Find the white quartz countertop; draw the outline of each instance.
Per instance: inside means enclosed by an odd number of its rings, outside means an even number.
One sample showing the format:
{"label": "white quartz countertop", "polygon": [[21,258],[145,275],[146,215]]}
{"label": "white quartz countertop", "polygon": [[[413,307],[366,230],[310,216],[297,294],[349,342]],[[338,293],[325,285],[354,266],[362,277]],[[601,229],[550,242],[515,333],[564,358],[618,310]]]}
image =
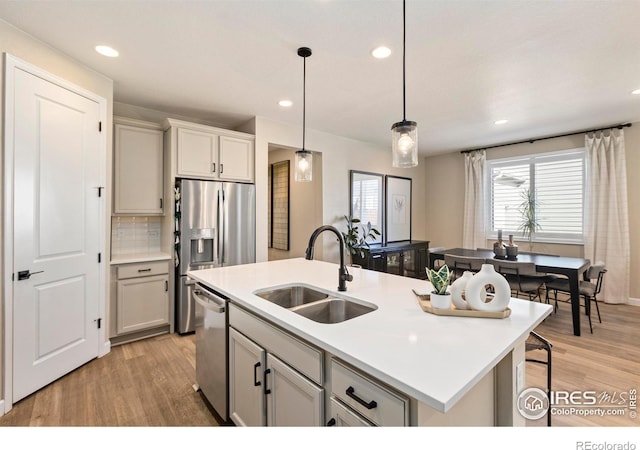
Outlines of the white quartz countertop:
{"label": "white quartz countertop", "polygon": [[145,262],[159,261],[164,260],[169,260],[173,257],[168,253],[156,252],[151,253],[142,253],[128,254],[113,256],[110,262],[111,265],[115,265],[132,263]]}
{"label": "white quartz countertop", "polygon": [[[437,316],[422,311],[412,290],[428,293],[431,284],[425,281],[361,269],[354,273],[354,282],[347,283],[347,292],[337,292],[338,278],[338,265],[319,261],[310,261],[300,258],[188,272],[189,276],[209,286],[228,297],[231,301],[248,309],[412,397],[442,412],[446,412],[462,397],[552,311],[551,305],[512,298],[509,305],[512,311],[510,317],[501,319]],[[377,310],[341,323],[325,324],[315,322],[252,294],[258,289],[300,283],[332,291],[341,296],[377,305]]]}

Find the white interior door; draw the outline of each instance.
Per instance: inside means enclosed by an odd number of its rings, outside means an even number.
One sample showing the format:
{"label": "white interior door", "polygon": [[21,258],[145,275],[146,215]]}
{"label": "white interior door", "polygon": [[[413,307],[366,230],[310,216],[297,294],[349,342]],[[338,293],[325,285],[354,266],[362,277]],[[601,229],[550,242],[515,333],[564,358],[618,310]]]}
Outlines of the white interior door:
{"label": "white interior door", "polygon": [[103,198],[99,198],[97,189],[101,180],[101,140],[98,127],[100,119],[100,106],[97,102],[17,68],[14,72],[13,105],[13,148],[14,167],[13,202],[13,402],[17,401],[97,356],[99,349],[100,264],[98,260],[104,227],[100,220]]}

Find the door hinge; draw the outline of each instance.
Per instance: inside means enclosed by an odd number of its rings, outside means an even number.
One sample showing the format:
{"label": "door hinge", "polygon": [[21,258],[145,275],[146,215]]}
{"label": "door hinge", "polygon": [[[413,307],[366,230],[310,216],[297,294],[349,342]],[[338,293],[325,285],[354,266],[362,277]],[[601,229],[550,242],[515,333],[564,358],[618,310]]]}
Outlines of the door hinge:
{"label": "door hinge", "polygon": [[98,197],[101,197],[102,193],[102,190],[106,188],[103,188],[105,187],[99,186],[95,188],[98,190]]}
{"label": "door hinge", "polygon": [[96,320],[97,324],[97,328],[100,329],[101,327],[102,318],[99,318]]}
{"label": "door hinge", "polygon": [[101,253],[98,253],[98,263],[101,263]]}
{"label": "door hinge", "polygon": [[99,123],[98,128],[99,132],[102,132],[102,123],[100,120]]}

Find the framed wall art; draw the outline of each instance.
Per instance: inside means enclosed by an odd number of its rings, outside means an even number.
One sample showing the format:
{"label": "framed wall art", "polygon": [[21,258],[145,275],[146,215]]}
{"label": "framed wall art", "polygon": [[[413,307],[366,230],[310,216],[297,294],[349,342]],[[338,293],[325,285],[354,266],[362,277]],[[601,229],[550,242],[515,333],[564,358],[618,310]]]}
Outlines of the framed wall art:
{"label": "framed wall art", "polygon": [[394,242],[411,240],[412,183],[412,178],[399,177],[390,175],[386,175],[385,180],[386,189],[385,196],[385,234],[386,242]]}

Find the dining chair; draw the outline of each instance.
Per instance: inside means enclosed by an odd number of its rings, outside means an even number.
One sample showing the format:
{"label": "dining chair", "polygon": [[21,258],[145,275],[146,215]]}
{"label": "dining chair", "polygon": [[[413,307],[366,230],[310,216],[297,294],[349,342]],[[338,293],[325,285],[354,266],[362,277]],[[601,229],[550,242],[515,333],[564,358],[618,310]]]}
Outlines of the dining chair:
{"label": "dining chair", "polygon": [[536,272],[536,267],[535,263],[531,262],[509,261],[505,260],[488,259],[487,262],[492,263],[496,271],[504,276],[508,281],[512,291],[516,297],[522,294],[527,294],[529,301],[537,298],[542,301],[540,291],[546,280],[546,274]]}
{"label": "dining chair", "polygon": [[445,263],[453,273],[452,277],[452,281],[463,274],[466,270],[475,273],[481,269],[486,260],[482,257],[474,257],[458,256],[449,254],[445,254]]}
{"label": "dining chair", "polygon": [[[428,262],[431,262],[432,257],[432,253],[439,253],[445,250],[445,247],[430,247],[429,250],[429,255],[430,261]],[[435,260],[433,264],[433,266],[436,270],[440,268],[445,262],[442,260]]]}
{"label": "dining chair", "polygon": [[[552,344],[538,333],[531,331],[525,342],[525,361],[548,366],[547,367],[547,385],[546,392],[550,405],[551,403],[550,395],[552,388]],[[543,359],[536,356],[537,350],[543,350],[546,354],[546,359]],[[551,407],[547,412],[547,426],[551,426]]]}
{"label": "dining chair", "polygon": [[[601,317],[599,309],[597,296],[601,291],[604,275],[607,271],[603,262],[598,262],[589,267],[586,273],[589,281],[583,280],[579,281],[579,292],[580,296],[584,297],[585,303],[585,312],[589,320],[590,331],[593,333],[591,314],[591,302],[595,303],[598,316],[599,322],[602,323]],[[570,288],[568,280],[563,278],[557,278],[546,283],[547,292],[546,293],[547,303],[549,299],[549,292],[553,290],[555,303],[554,310],[558,310],[558,291],[566,294],[570,294]]]}

